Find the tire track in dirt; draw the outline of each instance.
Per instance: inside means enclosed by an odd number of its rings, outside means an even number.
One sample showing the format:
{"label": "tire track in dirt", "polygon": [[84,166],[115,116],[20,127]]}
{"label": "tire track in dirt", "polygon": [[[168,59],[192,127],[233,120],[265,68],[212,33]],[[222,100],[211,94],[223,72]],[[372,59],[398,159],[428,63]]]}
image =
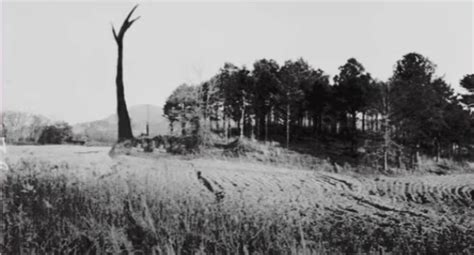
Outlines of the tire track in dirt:
{"label": "tire track in dirt", "polygon": [[[154,159],[143,159],[127,158],[121,167],[122,171],[136,168],[138,163],[141,168],[145,168],[149,178],[156,180],[158,186],[167,187],[171,190],[176,189],[198,196],[200,194],[212,197],[203,187],[196,178],[195,171],[202,171],[203,175],[215,189],[225,193],[223,200],[236,201],[244,199],[249,203],[268,206],[310,207],[310,210],[320,211],[326,208],[338,208],[347,213],[354,213],[375,215],[389,212],[414,216],[423,215],[423,211],[426,206],[440,205],[446,205],[450,207],[464,208],[473,206],[474,184],[474,175],[467,174],[455,176],[380,177],[376,178],[354,177],[338,174],[322,172],[291,170],[281,168],[253,169],[253,165],[244,163],[229,166],[227,162],[222,162],[206,160],[198,161],[180,161],[169,159],[158,161]],[[193,163],[194,167],[189,166],[189,162]]]}
{"label": "tire track in dirt", "polygon": [[[463,208],[473,206],[472,192],[474,194],[474,186],[466,176],[456,177],[445,176],[441,177],[390,177],[368,178],[360,177],[356,178],[337,174],[305,171],[294,171],[285,173],[279,172],[237,171],[231,175],[217,169],[207,169],[212,172],[212,177],[219,181],[229,195],[235,197],[234,192],[244,196],[248,200],[254,199],[259,203],[266,201],[265,205],[273,204],[277,206],[285,205],[291,208],[298,207],[311,206],[313,210],[326,211],[331,215],[330,209],[338,208],[348,214],[366,214],[378,217],[384,217],[388,214],[397,214],[424,218],[431,217],[435,211],[427,209],[432,205],[442,204]],[[318,208],[315,204],[325,205]]]}
{"label": "tire track in dirt", "polygon": [[440,177],[436,176],[420,177],[412,177],[388,178],[375,179],[373,185],[367,185],[369,194],[384,197],[392,198],[410,203],[426,205],[427,204],[435,204],[444,203],[459,207],[468,207],[473,206],[474,182],[474,175],[464,175],[462,176],[446,176]]}

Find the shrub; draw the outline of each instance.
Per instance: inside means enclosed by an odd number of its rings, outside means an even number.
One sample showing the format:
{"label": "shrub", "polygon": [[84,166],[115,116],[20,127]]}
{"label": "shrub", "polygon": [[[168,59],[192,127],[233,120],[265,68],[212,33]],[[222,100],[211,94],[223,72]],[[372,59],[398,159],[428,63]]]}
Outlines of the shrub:
{"label": "shrub", "polygon": [[44,128],[38,140],[38,143],[43,144],[60,144],[68,141],[72,139],[73,134],[72,131],[72,127],[66,123],[55,123],[57,124],[47,126]]}
{"label": "shrub", "polygon": [[188,136],[184,136],[174,137],[172,136],[168,138],[168,147],[166,147],[166,151],[173,154],[194,154],[199,152],[202,141],[201,137],[198,135],[192,135]]}

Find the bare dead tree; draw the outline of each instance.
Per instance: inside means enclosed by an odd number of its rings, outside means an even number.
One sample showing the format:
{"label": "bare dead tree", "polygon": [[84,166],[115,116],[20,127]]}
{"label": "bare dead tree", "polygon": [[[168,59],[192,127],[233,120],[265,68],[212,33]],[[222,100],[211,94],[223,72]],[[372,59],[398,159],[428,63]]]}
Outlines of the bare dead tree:
{"label": "bare dead tree", "polygon": [[125,99],[124,91],[123,72],[123,42],[124,36],[126,32],[136,20],[138,20],[140,17],[130,20],[130,18],[133,13],[138,6],[137,4],[129,13],[123,23],[118,33],[118,35],[113,25],[112,28],[113,34],[118,47],[117,73],[116,78],[117,102],[118,126],[118,141],[120,142],[126,140],[133,139],[133,137],[130,120]]}

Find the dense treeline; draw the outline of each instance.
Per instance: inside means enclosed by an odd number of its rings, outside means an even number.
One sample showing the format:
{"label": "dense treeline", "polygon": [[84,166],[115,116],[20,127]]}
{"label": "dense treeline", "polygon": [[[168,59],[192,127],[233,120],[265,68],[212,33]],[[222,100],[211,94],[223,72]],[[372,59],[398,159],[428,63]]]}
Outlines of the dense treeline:
{"label": "dense treeline", "polygon": [[456,94],[453,90],[442,78],[435,75],[435,65],[428,58],[416,53],[409,53],[396,63],[392,77],[385,81],[374,79],[359,61],[352,58],[339,67],[339,72],[331,81],[329,75],[322,70],[314,68],[301,58],[295,61],[289,60],[281,66],[274,60],[261,59],[255,62],[252,70],[226,63],[214,77],[196,86],[184,84],[178,87],[169,97],[164,107],[164,113],[170,123],[171,133],[177,125],[182,135],[188,135],[202,128],[218,133],[227,138],[234,136],[245,137],[266,141],[277,140],[289,147],[304,141],[318,142],[329,137],[348,143],[348,153],[370,155],[386,169],[389,164],[403,165],[407,167],[416,167],[420,153],[436,157],[464,158],[472,151],[474,121],[468,107],[474,103],[474,75],[465,75],[460,84],[469,91],[463,96]]}

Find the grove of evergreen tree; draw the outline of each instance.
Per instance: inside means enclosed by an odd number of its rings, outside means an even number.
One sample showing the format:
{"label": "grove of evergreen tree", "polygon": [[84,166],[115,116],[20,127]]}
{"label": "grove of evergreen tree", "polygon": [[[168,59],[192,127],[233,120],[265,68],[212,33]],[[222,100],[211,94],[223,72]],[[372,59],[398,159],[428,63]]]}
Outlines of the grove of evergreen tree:
{"label": "grove of evergreen tree", "polygon": [[401,167],[416,168],[420,155],[426,155],[437,159],[442,158],[463,159],[474,156],[474,114],[470,110],[474,103],[474,75],[470,74],[460,78],[460,85],[467,90],[463,95],[457,94],[443,78],[436,75],[436,65],[423,55],[416,53],[410,53],[403,56],[396,64],[392,76],[386,81],[377,80],[353,57],[339,67],[339,73],[331,80],[323,70],[314,68],[302,58],[286,61],[281,67],[276,61],[269,59],[257,60],[250,69],[227,63],[212,78],[197,85],[182,84],[170,95],[164,107],[164,114],[170,122],[171,131],[177,134],[174,130],[175,124],[179,127],[182,135],[188,135],[200,128],[205,128],[227,139],[234,137],[246,137],[263,141],[277,141],[288,148],[297,150],[300,144],[329,145],[329,147],[343,144],[346,149],[342,152],[355,158],[369,155],[385,169],[390,165]]}

